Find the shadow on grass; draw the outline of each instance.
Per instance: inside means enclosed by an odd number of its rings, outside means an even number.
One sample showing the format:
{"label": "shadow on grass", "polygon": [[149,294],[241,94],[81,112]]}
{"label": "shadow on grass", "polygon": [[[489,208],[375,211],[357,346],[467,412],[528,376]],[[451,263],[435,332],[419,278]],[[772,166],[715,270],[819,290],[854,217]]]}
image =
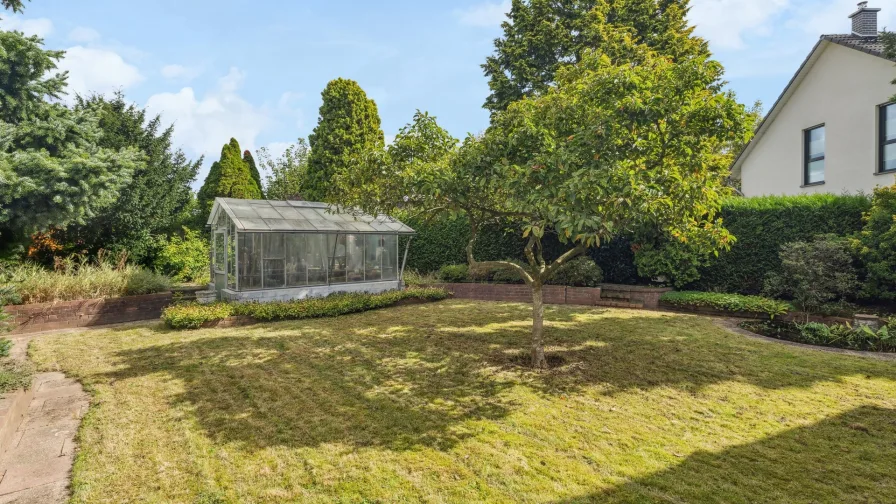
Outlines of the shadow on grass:
{"label": "shadow on grass", "polygon": [[[328,443],[345,443],[355,446],[383,446],[400,451],[422,446],[445,449],[472,435],[468,420],[499,420],[515,408],[509,388],[524,385],[544,394],[567,393],[596,386],[605,394],[664,386],[695,392],[702,387],[725,381],[740,381],[767,388],[804,387],[860,372],[879,376],[882,366],[863,368],[864,362],[758,343],[721,331],[705,319],[671,314],[614,312],[551,307],[547,332],[550,353],[562,359],[564,366],[548,372],[535,372],[514,364],[530,339],[530,310],[523,305],[449,303],[400,308],[337,318],[178,334],[178,341],[117,352],[118,369],[107,378],[117,380],[160,373],[178,382],[181,392],[170,400],[192,411],[200,425],[213,440],[241,442],[251,449],[273,446],[316,446]],[[896,381],[896,369],[886,375]]]}
{"label": "shadow on grass", "polygon": [[802,502],[873,503],[896,502],[896,481],[893,470],[896,459],[896,410],[867,406],[858,408],[809,426],[798,428],[752,443],[727,449],[717,453],[699,452],[687,457],[677,466],[616,487],[611,490],[560,501],[565,504],[672,502],[731,503],[791,503]]}

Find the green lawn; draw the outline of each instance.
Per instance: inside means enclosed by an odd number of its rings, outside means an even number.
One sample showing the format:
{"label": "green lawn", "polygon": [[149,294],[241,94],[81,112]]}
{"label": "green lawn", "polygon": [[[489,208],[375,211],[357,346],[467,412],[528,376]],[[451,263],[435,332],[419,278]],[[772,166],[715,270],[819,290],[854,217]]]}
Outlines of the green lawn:
{"label": "green lawn", "polygon": [[59,369],[82,380],[95,399],[80,431],[80,449],[74,470],[74,502],[673,502],[855,502],[896,502],[896,362],[869,360],[748,339],[716,327],[709,319],[666,313],[562,307],[548,307],[546,333],[560,366],[542,374],[523,368],[530,324],[527,305],[453,300],[328,319],[187,332],[167,331],[158,326],[53,335],[35,340],[29,353],[43,369]]}

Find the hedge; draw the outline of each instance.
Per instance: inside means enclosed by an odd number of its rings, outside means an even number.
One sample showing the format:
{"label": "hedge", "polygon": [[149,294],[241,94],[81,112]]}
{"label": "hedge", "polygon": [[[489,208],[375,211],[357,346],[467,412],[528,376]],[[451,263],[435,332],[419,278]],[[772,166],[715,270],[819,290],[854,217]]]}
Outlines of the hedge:
{"label": "hedge", "polygon": [[724,204],[722,214],[726,228],[738,239],[729,252],[723,252],[706,267],[701,269],[701,278],[692,286],[699,290],[706,290],[755,294],[761,291],[766,273],[780,271],[779,253],[782,245],[790,242],[807,240],[819,234],[851,235],[863,229],[862,214],[870,208],[870,198],[862,195],[845,195],[818,194],[802,196],[776,196],[728,199]]}
{"label": "hedge", "polygon": [[710,308],[716,310],[730,312],[739,312],[760,313],[768,315],[772,319],[776,316],[785,314],[793,309],[791,304],[783,301],[757,296],[689,291],[672,291],[664,294],[660,299],[662,303],[681,308]]}
{"label": "hedge", "polygon": [[[779,251],[782,245],[789,242],[809,239],[818,234],[850,235],[862,229],[862,213],[870,209],[870,198],[860,195],[817,194],[802,196],[773,196],[750,198],[730,198],[724,202],[721,213],[726,227],[738,239],[729,252],[722,252],[701,270],[701,278],[688,288],[696,290],[755,294],[760,292],[766,273],[780,270]],[[429,221],[410,219],[405,221],[418,232],[410,247],[407,266],[423,273],[434,272],[446,265],[466,262],[465,247],[469,238],[469,225],[463,217],[452,220],[438,219]],[[589,253],[603,271],[606,283],[647,284],[650,280],[638,276],[630,241],[625,237],[620,237]],[[525,259],[522,255],[524,244],[520,233],[505,225],[494,225],[482,230],[474,250],[478,260]],[[555,240],[546,239],[544,244],[548,258],[556,257],[567,248]]]}
{"label": "hedge", "polygon": [[275,321],[330,317],[372,310],[391,306],[403,300],[412,299],[435,301],[445,299],[450,295],[444,289],[432,288],[412,288],[406,290],[385,292],[376,294],[358,293],[335,294],[322,298],[310,298],[302,300],[262,303],[232,303],[222,302],[205,305],[191,303],[169,306],[163,311],[162,318],[167,326],[174,329],[197,329],[206,323],[220,320],[232,316],[248,316],[260,321]]}

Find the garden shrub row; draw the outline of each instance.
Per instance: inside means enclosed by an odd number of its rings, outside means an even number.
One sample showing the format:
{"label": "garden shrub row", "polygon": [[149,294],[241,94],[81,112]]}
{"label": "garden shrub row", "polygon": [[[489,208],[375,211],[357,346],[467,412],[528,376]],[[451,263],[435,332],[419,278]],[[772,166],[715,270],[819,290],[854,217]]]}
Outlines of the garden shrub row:
{"label": "garden shrub row", "polygon": [[221,320],[231,316],[248,316],[260,321],[275,321],[330,317],[372,310],[392,306],[403,300],[413,299],[425,301],[436,301],[446,299],[450,294],[443,289],[433,288],[412,288],[406,290],[385,292],[376,294],[360,293],[342,293],[320,298],[311,298],[300,300],[263,303],[232,303],[222,302],[205,305],[193,303],[175,305],[168,307],[163,311],[162,318],[167,326],[174,329],[196,329],[206,323]]}
{"label": "garden shrub row", "polygon": [[[504,283],[524,283],[523,279],[515,269],[497,266],[489,267],[478,265],[474,268],[470,268],[467,264],[452,264],[441,267],[436,275],[439,281],[450,283],[481,282]],[[603,273],[599,266],[589,257],[579,257],[563,265],[547,283],[553,285],[563,285],[577,287],[597,287],[603,280]],[[520,261],[511,258],[508,262],[514,262],[525,267],[527,266]]]}
{"label": "garden shrub row", "polygon": [[[729,198],[722,204],[721,215],[727,228],[737,239],[730,251],[723,251],[700,270],[701,278],[688,287],[697,290],[757,294],[761,292],[766,273],[780,271],[779,253],[782,245],[791,242],[808,240],[819,234],[846,236],[857,233],[863,228],[862,214],[870,209],[870,198],[860,195],[817,194],[800,196],[773,196],[750,198]],[[408,267],[424,273],[437,271],[444,266],[466,262],[465,247],[469,238],[469,226],[464,218],[450,219],[408,219],[407,223],[418,232],[412,242],[408,258]],[[638,276],[632,242],[629,237],[621,236],[597,249],[590,251],[590,255],[603,272],[604,282],[628,284],[649,283],[651,279]],[[481,231],[474,250],[477,260],[483,261],[510,258],[521,260],[524,243],[520,233],[507,225],[495,224]],[[567,248],[555,239],[546,238],[544,244],[547,258],[555,258]]]}
{"label": "garden shrub row", "polygon": [[771,321],[749,321],[739,324],[743,328],[770,337],[807,344],[864,351],[885,352],[896,352],[896,317],[887,318],[886,324],[876,330],[866,326],[860,326],[854,327],[849,324],[837,324],[829,325],[817,322],[804,323]]}
{"label": "garden shrub row", "polygon": [[715,310],[727,312],[736,312],[759,313],[767,315],[771,318],[788,313],[794,308],[790,303],[783,301],[759,296],[689,291],[675,291],[666,293],[661,297],[660,301],[665,304],[681,308],[709,308]]}

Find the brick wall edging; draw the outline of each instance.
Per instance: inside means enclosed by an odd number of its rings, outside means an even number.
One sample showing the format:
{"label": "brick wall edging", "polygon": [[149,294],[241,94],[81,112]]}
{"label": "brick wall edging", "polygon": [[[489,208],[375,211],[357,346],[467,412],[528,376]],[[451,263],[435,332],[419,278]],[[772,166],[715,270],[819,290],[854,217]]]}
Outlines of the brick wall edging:
{"label": "brick wall edging", "polygon": [[11,317],[12,334],[20,334],[61,329],[105,325],[159,319],[163,309],[172,302],[172,292],[136,296],[68,301],[22,305],[11,305],[3,308]]}

